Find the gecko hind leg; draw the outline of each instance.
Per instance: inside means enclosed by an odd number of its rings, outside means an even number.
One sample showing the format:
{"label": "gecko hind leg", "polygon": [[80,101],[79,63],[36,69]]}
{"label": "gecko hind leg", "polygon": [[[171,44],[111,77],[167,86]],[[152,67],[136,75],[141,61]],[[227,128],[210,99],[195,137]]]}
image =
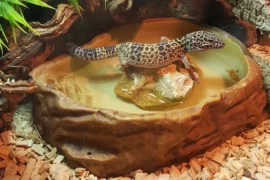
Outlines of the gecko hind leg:
{"label": "gecko hind leg", "polygon": [[183,55],[181,59],[180,57],[180,61],[182,61],[183,65],[184,63],[185,68],[188,72],[191,77],[196,83],[200,84],[199,81],[198,77],[196,76],[192,67],[186,56]]}

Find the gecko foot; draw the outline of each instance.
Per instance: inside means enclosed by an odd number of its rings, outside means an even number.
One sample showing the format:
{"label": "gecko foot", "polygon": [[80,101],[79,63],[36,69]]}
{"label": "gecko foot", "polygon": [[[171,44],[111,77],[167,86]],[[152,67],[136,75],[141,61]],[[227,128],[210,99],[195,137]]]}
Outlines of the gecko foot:
{"label": "gecko foot", "polygon": [[200,84],[198,77],[196,76],[193,69],[191,68],[192,69],[187,69],[188,72],[192,79],[193,80],[198,84]]}
{"label": "gecko foot", "polygon": [[[193,80],[197,83],[200,84],[198,77],[196,76],[194,71],[192,67],[188,68],[190,69],[186,69],[190,76],[192,80]],[[180,67],[181,67],[180,63],[177,63],[176,65],[176,69],[179,73],[180,71]]]}

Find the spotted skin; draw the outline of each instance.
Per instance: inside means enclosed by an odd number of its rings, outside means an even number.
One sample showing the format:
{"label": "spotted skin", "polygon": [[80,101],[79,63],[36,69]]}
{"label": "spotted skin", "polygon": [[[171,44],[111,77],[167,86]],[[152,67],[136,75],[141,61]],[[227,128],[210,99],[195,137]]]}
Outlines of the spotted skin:
{"label": "spotted skin", "polygon": [[168,42],[162,42],[154,44],[132,43],[130,42],[124,43],[117,45],[117,50],[119,58],[121,65],[126,67],[128,66],[132,66],[148,68],[153,68],[162,67],[172,63],[173,62],[177,60],[180,60],[182,55],[184,55],[184,46],[181,47],[176,41],[170,41]]}
{"label": "spotted skin", "polygon": [[195,31],[184,36],[170,41],[167,37],[163,36],[160,38],[160,42],[151,44],[141,43],[127,42],[118,44],[115,46],[108,46],[97,48],[82,48],[70,43],[67,44],[69,54],[80,59],[87,60],[97,60],[118,56],[121,65],[123,70],[129,66],[141,67],[146,68],[154,68],[163,67],[176,61],[182,61],[189,73],[193,80],[198,81],[190,64],[185,55],[189,51],[200,51],[210,49],[215,49],[224,47],[225,43],[214,33],[205,31]]}
{"label": "spotted skin", "polygon": [[80,59],[87,60],[87,61],[92,60],[99,60],[107,58],[116,56],[115,51],[115,46],[107,46],[98,48],[94,48],[90,49],[84,48],[79,47],[69,42],[67,44],[69,54]]}

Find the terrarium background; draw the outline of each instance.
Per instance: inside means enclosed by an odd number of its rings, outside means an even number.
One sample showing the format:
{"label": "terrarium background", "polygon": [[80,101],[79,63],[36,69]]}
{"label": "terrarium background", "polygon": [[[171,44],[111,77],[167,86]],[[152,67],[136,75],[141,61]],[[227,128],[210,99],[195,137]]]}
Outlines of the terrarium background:
{"label": "terrarium background", "polygon": [[[54,50],[50,56],[39,63],[43,63],[47,59],[49,59],[65,52],[63,44],[68,41],[74,42],[76,44],[81,45],[89,41],[96,35],[106,31],[111,28],[123,24],[137,22],[141,20],[156,17],[172,17],[185,18],[205,23],[212,26],[216,26],[225,30],[239,39],[247,46],[257,62],[261,65],[264,76],[264,85],[269,94],[270,83],[269,76],[269,63],[270,59],[268,55],[270,51],[268,46],[260,46],[263,45],[270,45],[268,36],[270,31],[269,7],[264,0],[257,1],[249,0],[244,1],[222,0],[217,1],[211,0],[182,0],[162,1],[152,0],[146,1],[140,0],[134,1],[131,9],[125,9],[127,3],[117,6],[117,0],[108,2],[105,9],[105,1],[91,0],[79,1],[84,10],[83,17],[75,21],[69,21],[73,24],[68,32],[56,38],[41,42],[45,44],[51,43],[55,45]],[[34,11],[30,11],[26,12],[26,16],[31,20],[46,22],[51,19],[55,12],[47,9],[38,9],[33,8]],[[13,116],[6,116],[6,111],[2,116],[1,120],[5,122],[11,120]],[[20,41],[23,45],[24,40],[23,36],[19,36]],[[13,103],[14,108],[8,108],[12,113],[15,109],[16,105]],[[61,1],[53,1],[52,3],[58,4]],[[12,44],[13,49],[20,48]],[[44,47],[41,46],[39,53],[42,52]],[[4,57],[0,62],[7,61]],[[30,93],[33,91],[27,91]]]}

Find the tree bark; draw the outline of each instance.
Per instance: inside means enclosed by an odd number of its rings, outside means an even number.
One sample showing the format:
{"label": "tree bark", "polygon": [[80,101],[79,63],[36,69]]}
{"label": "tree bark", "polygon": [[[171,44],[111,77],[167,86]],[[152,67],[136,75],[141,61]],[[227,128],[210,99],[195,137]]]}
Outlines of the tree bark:
{"label": "tree bark", "polygon": [[270,32],[270,7],[268,1],[264,0],[225,0],[223,1],[229,2],[232,6],[233,7],[232,12],[239,18],[252,23],[255,24],[258,29],[262,31]]}

